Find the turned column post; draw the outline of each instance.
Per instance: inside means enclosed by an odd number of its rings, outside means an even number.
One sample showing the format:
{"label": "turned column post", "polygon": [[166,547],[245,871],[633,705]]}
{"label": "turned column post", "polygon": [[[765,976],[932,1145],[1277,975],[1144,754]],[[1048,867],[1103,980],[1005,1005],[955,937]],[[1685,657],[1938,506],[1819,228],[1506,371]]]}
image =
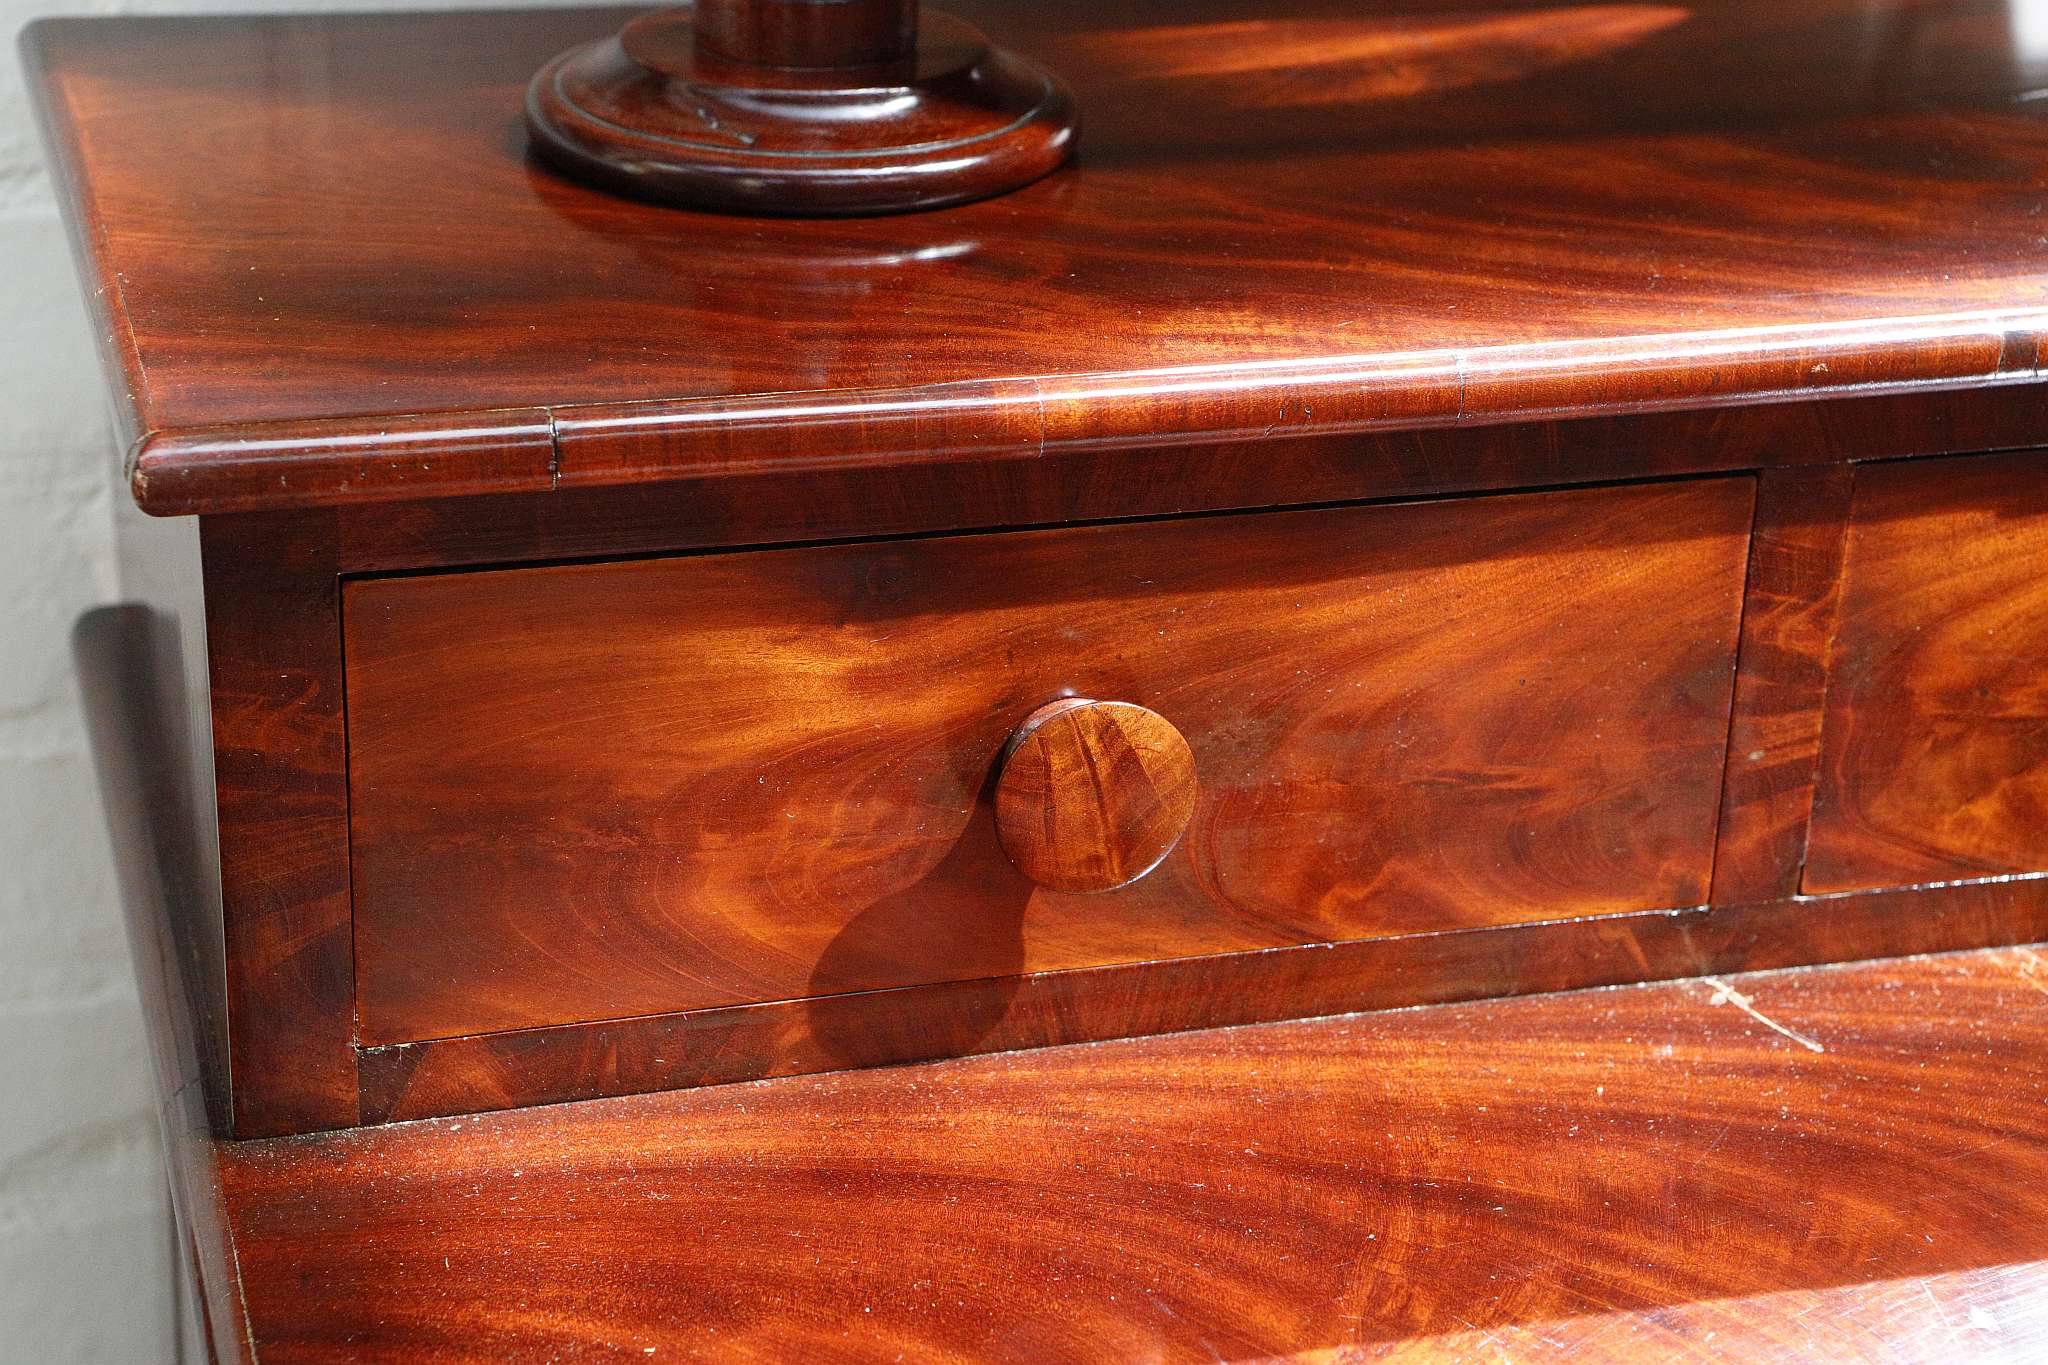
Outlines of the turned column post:
{"label": "turned column post", "polygon": [[694,31],[699,47],[735,61],[770,67],[819,69],[869,67],[898,61],[916,51],[919,0],[699,0],[694,7]]}

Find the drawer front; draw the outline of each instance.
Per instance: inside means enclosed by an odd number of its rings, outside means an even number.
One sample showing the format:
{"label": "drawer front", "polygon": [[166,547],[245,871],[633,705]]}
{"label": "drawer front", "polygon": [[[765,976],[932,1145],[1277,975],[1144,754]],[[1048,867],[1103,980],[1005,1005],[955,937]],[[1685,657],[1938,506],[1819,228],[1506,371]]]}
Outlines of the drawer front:
{"label": "drawer front", "polygon": [[[367,1045],[900,986],[1702,903],[1707,892],[1754,485],[1742,478],[1397,505],[1366,506],[351,582],[344,598],[359,1023]],[[1187,831],[1151,872],[1117,891],[1053,891],[1020,873],[997,833],[993,779],[1019,722],[1063,695],[1148,707],[1184,737],[1197,779]]]}
{"label": "drawer front", "polygon": [[1865,465],[1856,475],[1803,888],[1813,894],[2048,870],[2048,531],[2048,454]]}

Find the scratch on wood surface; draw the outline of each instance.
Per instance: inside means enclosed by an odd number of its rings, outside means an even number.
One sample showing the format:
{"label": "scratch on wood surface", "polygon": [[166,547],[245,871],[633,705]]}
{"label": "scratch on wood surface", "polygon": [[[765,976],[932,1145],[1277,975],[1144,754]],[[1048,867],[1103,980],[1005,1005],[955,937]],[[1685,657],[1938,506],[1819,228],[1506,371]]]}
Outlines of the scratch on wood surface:
{"label": "scratch on wood surface", "polygon": [[2019,974],[2026,983],[2044,994],[2048,993],[2048,971],[2048,959],[2044,959],[2041,954],[2026,946],[2016,946],[2009,950],[2021,959]]}
{"label": "scratch on wood surface", "polygon": [[1818,1040],[1771,1019],[1755,1007],[1750,999],[1726,982],[1716,977],[1702,977],[1703,983],[1715,989],[1710,1004],[1732,1004],[1758,1022],[1815,1053],[1825,1053],[1825,1047]]}
{"label": "scratch on wood surface", "polygon": [[1950,1343],[1957,1352],[1956,1359],[1968,1358],[1969,1349],[1967,1343],[1957,1329],[1940,1300],[1926,1281],[1922,1280],[1918,1285],[1920,1292],[1927,1300]]}
{"label": "scratch on wood surface", "polygon": [[1495,1352],[1502,1361],[1512,1360],[1501,1338],[1492,1331],[1475,1323],[1461,1315],[1454,1315],[1462,1323],[1480,1336]]}

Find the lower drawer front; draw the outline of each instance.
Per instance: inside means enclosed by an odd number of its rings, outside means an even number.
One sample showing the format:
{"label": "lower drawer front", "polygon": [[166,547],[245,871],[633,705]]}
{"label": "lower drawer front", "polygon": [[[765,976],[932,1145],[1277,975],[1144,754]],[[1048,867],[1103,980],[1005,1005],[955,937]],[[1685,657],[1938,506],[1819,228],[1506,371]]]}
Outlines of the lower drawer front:
{"label": "lower drawer front", "polygon": [[[972,978],[1692,904],[1706,899],[1753,489],[1741,478],[1397,505],[1381,505],[349,582],[345,618],[360,1039],[367,1045]],[[1187,831],[1152,871],[1117,891],[1054,891],[1024,875],[997,833],[993,780],[1020,721],[1063,695],[1136,703],[1184,735],[1197,780]]]}
{"label": "lower drawer front", "polygon": [[2048,629],[2048,452],[2026,454],[1868,465],[1856,472],[1803,890],[1814,894],[2048,871]]}

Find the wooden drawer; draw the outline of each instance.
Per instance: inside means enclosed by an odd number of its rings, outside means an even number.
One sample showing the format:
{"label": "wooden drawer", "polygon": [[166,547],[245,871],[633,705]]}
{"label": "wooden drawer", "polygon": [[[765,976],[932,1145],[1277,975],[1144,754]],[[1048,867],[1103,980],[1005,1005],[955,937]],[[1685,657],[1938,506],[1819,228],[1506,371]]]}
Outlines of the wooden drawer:
{"label": "wooden drawer", "polygon": [[2048,600],[2048,454],[1868,465],[1857,471],[1824,719],[1821,758],[1803,887],[1814,894],[2048,870]]}
{"label": "wooden drawer", "polygon": [[[349,582],[344,603],[359,1039],[369,1045],[890,987],[1702,903],[1707,893],[1754,485],[1732,478],[1401,505],[1363,506]],[[991,817],[990,777],[1021,719],[1065,694],[1148,706],[1187,738],[1199,784],[1188,832],[1154,871],[1123,889],[1090,895],[1047,890],[1007,858]]]}

